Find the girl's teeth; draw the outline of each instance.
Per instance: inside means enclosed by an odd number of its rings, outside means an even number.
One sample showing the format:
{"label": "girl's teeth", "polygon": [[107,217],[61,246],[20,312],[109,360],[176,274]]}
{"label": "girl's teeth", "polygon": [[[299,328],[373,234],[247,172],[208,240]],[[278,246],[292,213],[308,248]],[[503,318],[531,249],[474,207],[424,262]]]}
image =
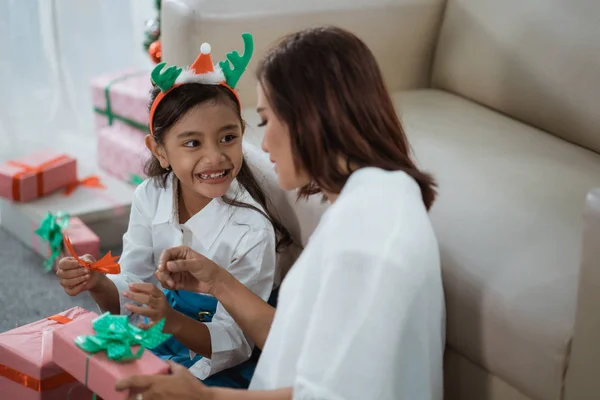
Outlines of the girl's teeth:
{"label": "girl's teeth", "polygon": [[200,177],[203,179],[214,179],[219,178],[225,176],[226,172],[227,171],[223,171],[219,173],[207,174],[209,175],[204,174],[200,174]]}

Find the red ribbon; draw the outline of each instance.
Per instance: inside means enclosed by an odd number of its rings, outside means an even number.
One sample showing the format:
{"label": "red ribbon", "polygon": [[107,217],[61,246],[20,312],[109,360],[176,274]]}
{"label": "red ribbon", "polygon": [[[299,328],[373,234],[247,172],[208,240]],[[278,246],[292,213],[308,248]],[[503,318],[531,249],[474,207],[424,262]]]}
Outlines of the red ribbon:
{"label": "red ribbon", "polygon": [[68,185],[65,191],[65,195],[69,195],[73,193],[77,187],[82,186],[93,188],[105,189],[106,187],[101,181],[98,176],[92,175],[76,182],[72,183]]}
{"label": "red ribbon", "polygon": [[37,193],[38,197],[44,196],[44,187],[43,172],[49,167],[63,161],[69,160],[69,156],[62,155],[43,163],[35,167],[27,164],[16,161],[8,161],[7,164],[21,169],[23,170],[13,175],[12,180],[12,185],[13,201],[21,201],[21,192],[20,188],[21,178],[25,175],[32,173],[36,174],[37,186]]}
{"label": "red ribbon", "polygon": [[66,324],[73,321],[72,320],[72,319],[68,317],[61,315],[57,314],[46,318],[49,320],[52,320],[61,324]]}
{"label": "red ribbon", "polygon": [[85,268],[90,270],[97,271],[104,274],[119,274],[121,270],[120,269],[120,264],[115,261],[120,257],[116,256],[112,256],[110,251],[106,254],[99,260],[93,263],[87,262],[79,257],[75,252],[70,240],[68,236],[64,235],[64,241],[65,245],[71,254],[81,266]]}
{"label": "red ribbon", "polygon": [[[38,379],[11,368],[5,365],[0,365],[0,376],[4,377],[16,383],[36,391],[39,392],[43,392],[52,390],[69,383],[76,381],[76,379],[68,373],[64,372],[58,374],[44,379]],[[56,315],[46,318],[62,324],[70,323],[73,319],[60,315]]]}

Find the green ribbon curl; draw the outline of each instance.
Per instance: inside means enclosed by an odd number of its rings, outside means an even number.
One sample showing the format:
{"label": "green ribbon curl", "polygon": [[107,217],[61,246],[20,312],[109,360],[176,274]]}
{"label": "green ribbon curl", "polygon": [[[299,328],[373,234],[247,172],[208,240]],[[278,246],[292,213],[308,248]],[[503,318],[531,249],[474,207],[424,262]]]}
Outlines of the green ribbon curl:
{"label": "green ribbon curl", "polygon": [[49,212],[41,222],[39,227],[35,231],[35,233],[48,243],[51,253],[45,261],[44,264],[44,268],[47,272],[53,269],[56,259],[59,259],[63,246],[63,230],[69,225],[69,215],[65,212],[57,212],[55,216]]}

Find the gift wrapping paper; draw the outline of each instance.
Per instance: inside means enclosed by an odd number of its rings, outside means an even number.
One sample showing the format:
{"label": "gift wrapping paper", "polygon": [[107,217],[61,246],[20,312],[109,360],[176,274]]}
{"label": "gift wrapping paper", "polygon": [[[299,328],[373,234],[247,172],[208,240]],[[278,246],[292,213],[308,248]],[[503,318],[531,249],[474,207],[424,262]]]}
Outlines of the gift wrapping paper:
{"label": "gift wrapping paper", "polygon": [[[97,335],[92,325],[94,319],[98,318],[97,314],[91,313],[81,318],[53,331],[53,359],[59,366],[72,375],[80,382],[85,384],[92,391],[105,400],[125,400],[129,394],[128,392],[118,392],[113,388],[118,380],[134,375],[145,375],[166,374],[170,371],[168,364],[146,349],[140,359],[127,362],[121,362],[108,359],[106,352],[102,351],[92,354],[86,352],[76,345],[75,341],[81,335]],[[133,346],[132,351],[139,350]]]}
{"label": "gift wrapping paper", "polygon": [[98,129],[110,126],[119,126],[123,132],[128,131],[132,133],[148,133],[148,127],[149,113],[148,106],[152,85],[149,71],[127,69],[120,71],[103,74],[93,78],[91,82],[92,100],[95,112],[95,122]]}
{"label": "gift wrapping paper", "polygon": [[59,153],[49,150],[43,150],[15,160],[11,160],[0,164],[0,196],[13,201],[27,202],[46,195],[66,186],[77,179],[77,164],[76,159],[68,155]]}
{"label": "gift wrapping paper", "polygon": [[89,314],[89,312],[79,307],[75,307],[54,316],[37,321],[0,334],[0,398],[4,399],[27,400],[65,400],[77,391],[77,400],[91,398],[91,393],[87,390],[78,390],[79,383],[74,377],[67,373],[52,361],[53,340],[52,331],[61,326],[72,323]]}
{"label": "gift wrapping paper", "polygon": [[144,165],[151,155],[145,144],[144,136],[125,130],[120,126],[105,127],[97,131],[97,146],[99,166],[107,173],[125,182],[133,183],[134,177],[145,178],[144,171]]}

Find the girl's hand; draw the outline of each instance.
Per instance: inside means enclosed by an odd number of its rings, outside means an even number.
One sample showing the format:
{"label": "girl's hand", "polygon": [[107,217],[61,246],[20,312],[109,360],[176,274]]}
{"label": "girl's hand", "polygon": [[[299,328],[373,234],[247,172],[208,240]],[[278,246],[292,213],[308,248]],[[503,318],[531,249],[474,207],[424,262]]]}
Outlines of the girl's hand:
{"label": "girl's hand", "polygon": [[133,283],[128,286],[130,290],[124,293],[124,297],[143,305],[139,306],[131,304],[124,305],[130,312],[147,317],[151,323],[140,327],[147,328],[157,323],[165,317],[166,321],[164,330],[169,331],[176,312],[170,305],[164,293],[157,287],[150,283]]}
{"label": "girl's hand", "polygon": [[[100,272],[89,270],[80,265],[74,257],[65,257],[60,260],[57,266],[56,274],[60,279],[60,283],[66,293],[71,296],[75,296],[84,291],[89,290],[93,290],[98,286],[98,282],[104,277]],[[92,263],[96,261],[90,254],[80,257],[86,261]]]}

